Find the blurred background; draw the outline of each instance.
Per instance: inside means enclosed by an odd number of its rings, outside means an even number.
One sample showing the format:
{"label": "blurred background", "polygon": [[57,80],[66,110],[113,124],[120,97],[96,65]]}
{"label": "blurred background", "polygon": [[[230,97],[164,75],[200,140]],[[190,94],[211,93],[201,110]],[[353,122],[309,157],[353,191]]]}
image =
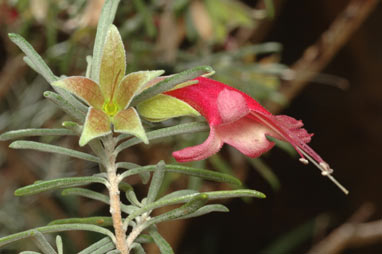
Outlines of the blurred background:
{"label": "blurred background", "polygon": [[[192,165],[230,173],[242,179],[247,187],[264,192],[268,198],[264,200],[235,199],[227,203],[230,214],[213,214],[186,221],[176,221],[160,226],[159,230],[174,248],[176,253],[188,254],[259,253],[279,254],[286,253],[326,253],[366,254],[382,253],[382,169],[380,165],[382,138],[382,90],[381,81],[382,59],[382,8],[378,0],[325,0],[319,1],[289,0],[240,1],[228,0],[132,0],[121,2],[115,21],[121,32],[127,51],[128,72],[144,69],[165,69],[167,73],[173,73],[198,65],[211,65],[216,71],[214,78],[237,88],[253,96],[274,113],[289,115],[303,120],[307,130],[315,134],[310,145],[335,169],[334,176],[351,191],[347,197],[312,165],[302,165],[291,148],[282,143],[259,159],[248,159],[229,147],[225,147],[220,154]],[[58,127],[66,116],[42,96],[43,91],[51,89],[48,84],[24,64],[22,52],[6,37],[9,32],[21,34],[31,43],[57,75],[82,75],[86,68],[86,56],[92,54],[92,45],[103,0],[0,0],[0,131],[34,127]],[[9,142],[1,142],[0,148],[0,236],[44,225],[54,219],[108,214],[108,208],[97,202],[76,197],[64,197],[57,192],[22,198],[12,196],[15,189],[41,179],[51,179],[64,176],[89,175],[98,171],[95,165],[55,155],[8,149]],[[202,142],[207,134],[198,134],[136,147],[124,152],[120,159],[143,164],[155,163],[161,159],[172,162],[171,151]],[[201,190],[224,189],[230,186],[212,184],[170,174],[163,192],[187,187]],[[83,231],[63,234],[67,253],[75,253],[100,237]],[[1,248],[0,253],[11,253],[34,248],[29,240]],[[45,138],[41,140],[75,148],[78,141],[74,138]],[[138,183],[137,189],[144,197],[146,186]],[[149,253],[159,253],[155,246],[146,246]],[[184,120],[176,119],[162,125],[175,124]]]}

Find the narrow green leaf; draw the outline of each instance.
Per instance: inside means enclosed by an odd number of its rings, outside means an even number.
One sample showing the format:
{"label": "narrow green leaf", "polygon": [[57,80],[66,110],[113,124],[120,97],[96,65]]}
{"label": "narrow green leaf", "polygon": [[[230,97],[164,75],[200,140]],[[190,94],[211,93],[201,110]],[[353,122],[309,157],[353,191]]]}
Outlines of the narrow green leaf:
{"label": "narrow green leaf", "polygon": [[102,246],[98,249],[91,253],[94,254],[101,254],[110,253],[108,252],[115,249],[115,247],[114,243],[111,242],[111,243],[106,244]]}
{"label": "narrow green leaf", "polygon": [[198,66],[182,72],[173,75],[159,82],[153,86],[148,88],[134,98],[131,104],[133,106],[137,105],[141,102],[146,100],[158,94],[162,93],[171,89],[179,84],[195,78],[204,74],[209,73],[215,71],[209,66]]}
{"label": "narrow green leaf", "polygon": [[32,236],[33,241],[40,250],[45,254],[57,254],[57,253],[47,240],[42,233],[36,230],[33,233],[33,238]]}
{"label": "narrow green leaf", "polygon": [[153,241],[152,237],[149,235],[145,234],[141,234],[136,238],[135,242],[143,244],[146,243],[152,243]]}
{"label": "narrow green leaf", "polygon": [[92,63],[92,56],[89,55],[87,56],[86,57],[87,66],[86,71],[86,77],[89,78],[90,78]]}
{"label": "narrow green leaf", "polygon": [[50,100],[70,116],[81,123],[83,123],[85,119],[86,115],[86,113],[78,109],[71,104],[62,96],[56,93],[49,91],[45,91],[43,94],[46,98]]}
{"label": "narrow green leaf", "polygon": [[180,190],[172,192],[164,196],[159,199],[158,198],[158,202],[160,200],[176,198],[187,195],[195,194],[199,194],[199,192],[195,190],[191,189],[183,189],[185,190]]}
{"label": "narrow green leaf", "polygon": [[[147,184],[149,181],[151,177],[151,174],[148,172],[143,172],[139,174],[140,177],[143,184]],[[123,165],[125,165],[121,168],[130,169],[141,167],[140,165],[134,163],[128,162],[123,162]]]}
{"label": "narrow green leaf", "polygon": [[23,129],[19,130],[15,130],[6,132],[0,135],[0,141],[4,141],[14,139],[25,137],[34,136],[57,136],[72,135],[76,135],[73,131],[66,129]]}
{"label": "narrow green leaf", "polygon": [[24,56],[23,59],[24,62],[32,69],[37,73],[39,73],[38,69],[34,64],[30,58],[26,56]]}
{"label": "narrow green leaf", "polygon": [[77,218],[73,218],[61,219],[55,220],[49,223],[48,225],[52,225],[69,224],[90,224],[99,226],[104,227],[112,226],[113,224],[112,219],[111,217],[97,216],[97,217]]}
{"label": "narrow green leaf", "polygon": [[92,155],[74,150],[53,145],[47,144],[31,141],[26,141],[20,140],[22,141],[16,141],[12,143],[11,143],[9,147],[15,149],[29,149],[34,150],[51,153],[55,153],[65,155],[76,158],[90,161],[98,163],[100,163],[100,159],[99,158]]}
{"label": "narrow green leaf", "polygon": [[[209,129],[208,125],[206,123],[198,122],[193,122],[191,123],[187,123],[169,127],[147,132],[146,133],[148,140],[151,140],[161,138],[178,135],[182,134],[186,134],[205,131],[208,131]],[[142,143],[142,141],[135,137],[121,143],[116,149],[116,152],[120,152],[125,149],[132,146],[137,144]]]}
{"label": "narrow green leaf", "polygon": [[139,207],[141,206],[141,204],[138,200],[134,191],[133,187],[131,185],[124,182],[120,182],[119,186],[119,190],[120,189],[125,192],[126,197],[129,202],[133,205]]}
{"label": "narrow green leaf", "polygon": [[174,252],[170,245],[160,234],[154,226],[152,226],[151,228],[150,226],[149,233],[150,235],[153,239],[155,243],[158,247],[160,249],[160,253],[163,254],[174,254]]}
{"label": "narrow green leaf", "polygon": [[177,218],[178,219],[185,219],[202,216],[203,215],[213,212],[229,212],[229,210],[226,206],[219,204],[210,204],[212,205],[207,205],[200,208],[196,211],[193,213]]}
{"label": "narrow green leaf", "polygon": [[[121,252],[119,250],[115,249],[116,250],[112,250],[106,253],[107,254],[120,254]],[[101,254],[101,253],[100,252],[100,254]]]}
{"label": "narrow green leaf", "polygon": [[[102,202],[106,204],[110,204],[109,197],[103,194],[93,191],[82,188],[69,188],[71,189],[66,189],[62,191],[62,195],[66,196],[67,195],[73,195],[80,196],[96,200]],[[121,210],[126,213],[129,214],[136,210],[137,208],[133,206],[121,204]]]}
{"label": "narrow green leaf", "polygon": [[196,195],[189,201],[185,204],[180,207],[152,218],[145,223],[144,223],[142,227],[145,228],[162,222],[165,221],[177,219],[180,217],[186,216],[192,214],[204,205],[205,205],[208,200],[208,195],[204,194],[200,194]]}
{"label": "narrow green leaf", "polygon": [[[138,216],[146,212],[150,212],[155,209],[166,206],[176,204],[188,202],[193,198],[200,194],[196,193],[195,194],[191,194],[173,198],[167,199],[161,199],[152,203],[146,205],[138,209],[129,215],[125,221],[125,225],[131,221]],[[240,190],[220,191],[207,192],[201,193],[207,195],[209,200],[223,199],[227,198],[244,197],[263,198],[267,197],[262,193],[254,190],[245,189]]]}
{"label": "narrow green leaf", "polygon": [[145,250],[144,249],[141,244],[137,243],[133,243],[131,248],[136,252],[133,253],[138,254],[146,254]]}
{"label": "narrow green leaf", "polygon": [[78,253],[79,254],[92,254],[94,251],[107,244],[112,243],[111,239],[109,237],[105,237],[100,240],[89,246],[85,249]]}
{"label": "narrow green leaf", "polygon": [[64,254],[63,247],[63,243],[62,239],[60,235],[57,235],[56,238],[56,242],[57,250],[58,254]]}
{"label": "narrow green leaf", "polygon": [[[50,84],[58,79],[53,73],[48,66],[41,57],[27,41],[21,36],[17,34],[12,33],[8,34],[11,41],[15,43],[25,54],[28,57],[25,60],[28,65],[38,73],[43,76],[46,80]],[[77,99],[67,92],[61,89],[56,89],[58,88],[53,87],[54,89],[73,105],[79,110],[85,111],[85,106],[78,101]]]}
{"label": "narrow green leaf", "polygon": [[29,59],[32,64],[33,62],[34,69],[37,69],[37,72],[41,75],[50,83],[56,80],[57,80],[57,78],[50,69],[41,57],[27,41],[21,36],[17,34],[11,33],[8,34],[8,35],[11,41],[17,45],[25,54]]}
{"label": "narrow green leaf", "polygon": [[88,176],[90,177],[75,177],[55,179],[54,180],[40,181],[30,185],[17,189],[14,194],[17,196],[22,196],[36,194],[45,191],[59,188],[63,188],[77,186],[86,185],[92,183],[101,183],[106,185],[106,183],[107,183],[105,179],[100,177]]}
{"label": "narrow green leaf", "polygon": [[160,161],[156,166],[156,170],[155,170],[150,184],[146,201],[146,204],[151,203],[156,200],[158,194],[164,178],[165,172],[165,165],[164,161]]}
{"label": "narrow green leaf", "polygon": [[114,234],[111,231],[101,227],[93,225],[87,224],[64,224],[66,225],[61,225],[45,226],[36,228],[10,235],[0,238],[0,247],[4,246],[5,245],[16,241],[34,236],[36,230],[40,232],[41,233],[50,233],[68,231],[77,231],[75,230],[91,231],[106,235],[112,239],[114,242],[115,240]]}
{"label": "narrow green leaf", "polygon": [[41,254],[41,253],[33,251],[23,251],[18,254]]}
{"label": "narrow green leaf", "polygon": [[[183,166],[178,165],[166,164],[164,170],[164,171],[169,172],[179,173],[202,178],[213,181],[229,183],[231,184],[240,186],[241,184],[240,180],[230,175],[222,173],[209,170],[189,167]],[[121,180],[132,175],[137,174],[143,172],[151,172],[156,170],[156,165],[150,165],[148,166],[144,166],[139,168],[135,168],[125,172],[120,175]],[[117,163],[117,168],[124,168],[124,163]]]}
{"label": "narrow green leaf", "polygon": [[119,4],[120,0],[106,0],[103,6],[100,17],[98,23],[93,52],[90,76],[92,80],[99,84],[99,78],[101,62],[103,49],[107,32],[111,24],[113,23],[117,8]]}

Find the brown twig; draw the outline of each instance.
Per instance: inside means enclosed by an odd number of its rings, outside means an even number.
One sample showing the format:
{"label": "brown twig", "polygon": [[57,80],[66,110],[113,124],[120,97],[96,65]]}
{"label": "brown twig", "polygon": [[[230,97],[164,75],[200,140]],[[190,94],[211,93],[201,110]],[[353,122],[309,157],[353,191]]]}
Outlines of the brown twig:
{"label": "brown twig", "polygon": [[373,222],[361,223],[369,218],[374,210],[374,208],[367,204],[363,206],[345,223],[336,229],[330,234],[311,249],[307,254],[336,254],[341,253],[344,249],[352,247],[358,247],[367,245],[375,243],[382,243],[382,220],[372,221]]}
{"label": "brown twig", "polygon": [[[315,75],[322,70],[349,39],[351,36],[365,20],[379,1],[377,0],[352,0],[345,9],[335,20],[328,29],[322,34],[320,39],[314,44],[305,50],[304,55],[292,66],[291,71],[292,77],[291,81],[281,88],[281,92],[286,98],[289,101],[294,98]],[[269,110],[275,113],[282,109],[282,105],[270,103],[266,106]]]}

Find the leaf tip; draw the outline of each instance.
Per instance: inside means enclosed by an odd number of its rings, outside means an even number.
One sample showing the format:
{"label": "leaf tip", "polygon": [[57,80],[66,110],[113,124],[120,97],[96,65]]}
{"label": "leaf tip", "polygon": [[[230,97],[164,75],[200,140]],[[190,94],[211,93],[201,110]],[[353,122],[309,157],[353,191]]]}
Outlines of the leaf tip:
{"label": "leaf tip", "polygon": [[9,148],[16,149],[18,149],[20,146],[19,147],[20,141],[16,141],[12,142],[9,146]]}

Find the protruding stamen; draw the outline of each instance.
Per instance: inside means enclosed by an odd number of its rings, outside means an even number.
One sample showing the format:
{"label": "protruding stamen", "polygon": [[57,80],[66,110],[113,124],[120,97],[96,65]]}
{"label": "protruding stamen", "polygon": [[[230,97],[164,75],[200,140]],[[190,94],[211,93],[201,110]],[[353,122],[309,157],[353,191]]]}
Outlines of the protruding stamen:
{"label": "protruding stamen", "polygon": [[309,164],[309,161],[307,159],[303,158],[299,158],[299,161],[304,164],[307,165]]}
{"label": "protruding stamen", "polygon": [[333,174],[333,169],[331,169],[329,165],[325,162],[321,162],[319,163],[317,162],[301,149],[299,148],[298,148],[301,153],[311,162],[319,169],[321,170],[322,175],[327,177],[339,188],[347,195],[349,192],[346,188],[335,179],[331,174],[332,172]]}

